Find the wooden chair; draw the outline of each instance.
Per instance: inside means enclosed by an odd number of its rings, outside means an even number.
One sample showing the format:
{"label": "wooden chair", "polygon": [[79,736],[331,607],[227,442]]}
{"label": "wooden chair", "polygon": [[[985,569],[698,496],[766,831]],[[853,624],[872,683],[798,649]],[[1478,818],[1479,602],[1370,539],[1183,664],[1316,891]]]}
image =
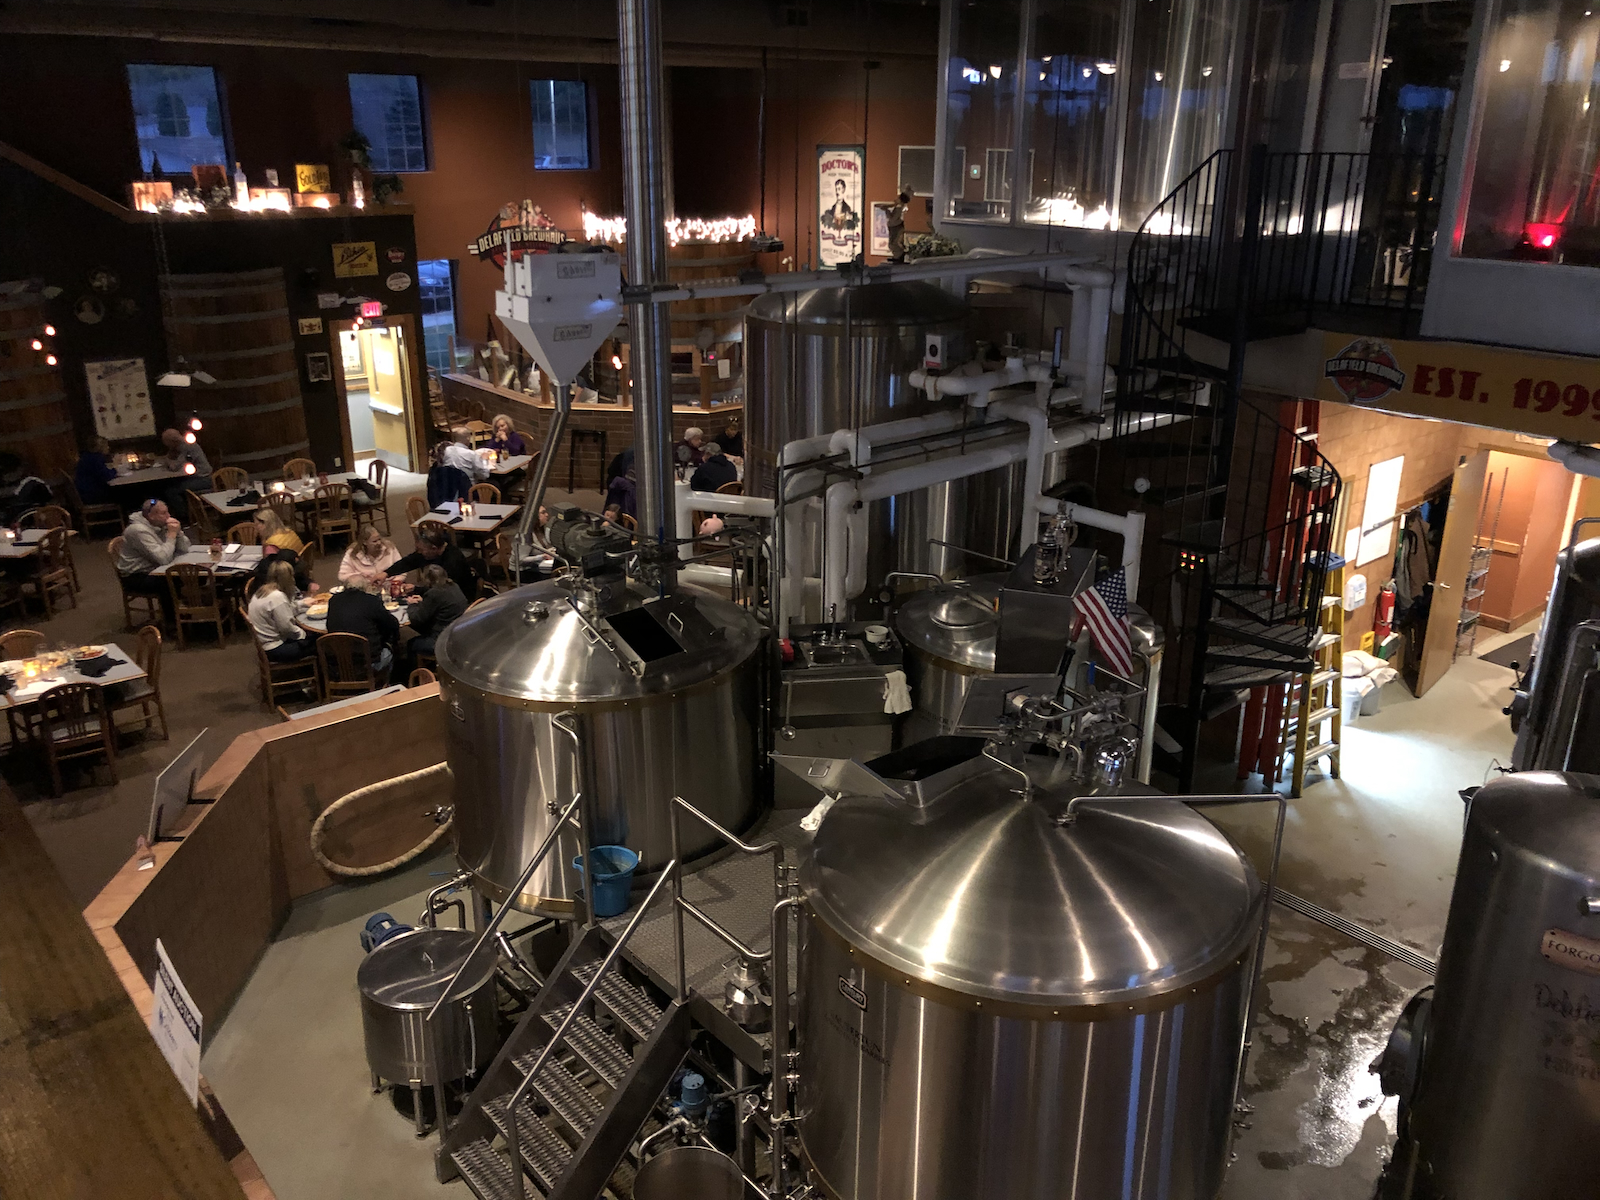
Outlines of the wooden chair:
{"label": "wooden chair", "polygon": [[358,523],[364,521],[375,525],[387,537],[392,536],[387,501],[388,465],[384,460],[375,458],[367,466],[367,481],[379,490],[378,498],[369,498],[362,493],[356,492],[352,497]]}
{"label": "wooden chair", "polygon": [[501,532],[494,535],[491,550],[485,555],[484,564],[487,573],[497,573],[509,582],[511,576],[513,545],[514,539],[510,533]]}
{"label": "wooden chair", "polygon": [[325,485],[317,488],[314,497],[314,507],[311,518],[312,531],[315,535],[320,553],[326,553],[326,538],[332,534],[343,533],[352,538],[355,534],[357,522],[351,496],[351,490],[347,484],[340,483]]}
{"label": "wooden chair", "polygon": [[36,574],[30,581],[45,610],[47,619],[55,614],[55,597],[62,592],[70,596],[76,609],[77,586],[74,567],[68,544],[68,529],[58,527],[48,529],[38,545]]}
{"label": "wooden chair", "polygon": [[407,523],[414,526],[416,522],[424,517],[430,510],[426,498],[421,496],[412,496],[407,499],[406,504]]}
{"label": "wooden chair", "polygon": [[440,532],[451,542],[455,542],[455,533],[453,527],[443,520],[435,519],[426,519],[416,526],[415,531],[418,538],[425,532],[430,531]]}
{"label": "wooden chair", "polygon": [[[116,572],[114,567],[123,545],[123,538],[119,536],[112,539],[106,546],[117,576],[121,593],[125,617],[126,628],[133,629],[146,624],[163,624],[163,617],[158,598],[154,595],[128,592],[121,574]],[[136,623],[134,619],[134,605],[143,605],[145,610],[144,619]]]}
{"label": "wooden chair", "polygon": [[321,674],[321,695],[324,702],[347,696],[367,693],[377,689],[370,644],[366,638],[357,634],[327,633],[318,639],[316,645],[316,660]]}
{"label": "wooden chair", "polygon": [[744,496],[744,486],[742,482],[736,481],[732,481],[716,488],[716,494],[737,495]]}
{"label": "wooden chair", "polygon": [[222,467],[212,472],[212,491],[224,491],[237,490],[245,487],[249,480],[248,472],[241,468],[235,467]]}
{"label": "wooden chair", "polygon": [[500,504],[500,491],[495,485],[485,482],[474,484],[468,489],[468,502],[475,503]]}
{"label": "wooden chair", "polygon": [[67,478],[63,485],[70,506],[75,509],[84,535],[92,537],[97,527],[110,527],[114,525],[119,535],[125,527],[127,515],[119,504],[110,502],[91,504],[84,503],[72,479]]}
{"label": "wooden chair", "polygon": [[219,644],[225,641],[224,622],[231,624],[234,608],[219,588],[217,576],[212,564],[175,564],[168,567],[166,573],[174,605],[180,650],[186,648],[185,625],[190,624],[215,625]]}
{"label": "wooden chair", "polygon": [[73,529],[73,524],[70,512],[66,508],[56,505],[43,505],[27,511],[17,518],[16,525],[17,529],[45,529],[60,528]]}
{"label": "wooden chair", "polygon": [[314,695],[320,695],[320,680],[317,656],[309,656],[293,662],[275,662],[267,658],[259,638],[251,637],[256,646],[263,699],[268,708],[276,708],[278,692],[303,693],[309,689]]}
{"label": "wooden chair", "polygon": [[253,546],[259,545],[260,528],[253,520],[239,523],[229,528],[224,535],[224,541],[230,544]]}
{"label": "wooden chair", "polygon": [[298,519],[297,503],[293,496],[285,492],[268,492],[263,495],[262,506],[274,512],[286,528],[294,529]]}
{"label": "wooden chair", "polygon": [[436,677],[433,671],[419,667],[411,672],[407,686],[413,688],[436,682]]}
{"label": "wooden chair", "polygon": [[15,660],[31,658],[38,654],[48,640],[45,634],[38,631],[26,629],[17,629],[0,636],[0,660]]}
{"label": "wooden chair", "polygon": [[163,636],[156,626],[146,625],[138,631],[138,646],[134,653],[134,661],[146,672],[146,678],[124,684],[116,693],[108,693],[107,701],[114,727],[116,713],[136,707],[141,711],[144,729],[151,729],[153,720],[151,706],[160,720],[162,740],[169,740],[168,724],[160,691],[160,673]]}
{"label": "wooden chair", "polygon": [[61,761],[105,754],[113,783],[117,782],[115,742],[110,712],[104,701],[101,686],[84,681],[51,688],[38,703],[37,742],[46,758],[55,796],[62,795]]}
{"label": "wooden chair", "polygon": [[624,528],[631,532],[637,532],[637,520],[631,515],[624,513],[619,513],[619,521]]}
{"label": "wooden chair", "polygon": [[211,510],[200,497],[199,493],[192,491],[184,491],[188,517],[188,524],[203,540],[209,540],[214,534]]}
{"label": "wooden chair", "polygon": [[294,458],[285,462],[282,468],[282,476],[285,481],[315,477],[318,473],[315,461],[305,458]]}

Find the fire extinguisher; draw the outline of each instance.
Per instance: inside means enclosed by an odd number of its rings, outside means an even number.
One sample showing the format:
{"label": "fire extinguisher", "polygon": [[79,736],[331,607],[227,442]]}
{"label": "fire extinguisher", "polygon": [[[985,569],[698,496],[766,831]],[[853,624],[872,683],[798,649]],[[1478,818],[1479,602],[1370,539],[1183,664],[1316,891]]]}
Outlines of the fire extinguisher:
{"label": "fire extinguisher", "polygon": [[1376,640],[1379,644],[1390,635],[1396,600],[1396,592],[1393,582],[1383,584],[1377,600],[1374,622],[1374,631]]}

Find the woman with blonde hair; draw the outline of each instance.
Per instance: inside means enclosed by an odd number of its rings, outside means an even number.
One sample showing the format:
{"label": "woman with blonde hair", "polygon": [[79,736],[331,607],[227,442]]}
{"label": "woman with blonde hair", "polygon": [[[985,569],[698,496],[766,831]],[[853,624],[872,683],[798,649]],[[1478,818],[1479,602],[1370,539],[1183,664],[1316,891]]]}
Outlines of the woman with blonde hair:
{"label": "woman with blonde hair", "polygon": [[268,659],[275,662],[293,662],[307,657],[311,652],[311,640],[295,621],[297,592],[293,566],[287,561],[274,562],[267,570],[265,582],[257,587],[248,606],[247,615],[253,631]]}
{"label": "woman with blonde hair", "polygon": [[352,585],[359,581],[379,581],[387,576],[388,568],[401,558],[396,546],[370,523],[363,526],[359,538],[353,541],[345,552],[340,564],[338,575],[341,584]]}
{"label": "woman with blonde hair", "polygon": [[527,453],[526,443],[522,436],[516,431],[509,415],[502,413],[495,416],[491,422],[492,434],[488,446],[497,451],[503,451],[507,457],[523,456]]}
{"label": "woman with blonde hair", "polygon": [[259,530],[259,540],[261,545],[271,545],[283,550],[288,550],[299,556],[305,549],[305,543],[290,529],[283,524],[277,513],[268,508],[261,508],[255,513],[254,520]]}

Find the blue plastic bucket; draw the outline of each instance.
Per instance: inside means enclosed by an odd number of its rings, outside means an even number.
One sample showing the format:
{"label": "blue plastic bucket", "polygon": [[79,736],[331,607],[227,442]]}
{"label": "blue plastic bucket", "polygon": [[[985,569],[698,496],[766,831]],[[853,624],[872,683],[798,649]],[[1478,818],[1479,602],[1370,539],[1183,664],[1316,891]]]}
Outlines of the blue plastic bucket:
{"label": "blue plastic bucket", "polygon": [[[636,853],[622,846],[596,846],[591,848],[594,859],[594,912],[597,917],[605,918],[622,914],[629,906],[633,873],[640,860]],[[582,855],[574,857],[572,867],[582,875],[584,867]]]}

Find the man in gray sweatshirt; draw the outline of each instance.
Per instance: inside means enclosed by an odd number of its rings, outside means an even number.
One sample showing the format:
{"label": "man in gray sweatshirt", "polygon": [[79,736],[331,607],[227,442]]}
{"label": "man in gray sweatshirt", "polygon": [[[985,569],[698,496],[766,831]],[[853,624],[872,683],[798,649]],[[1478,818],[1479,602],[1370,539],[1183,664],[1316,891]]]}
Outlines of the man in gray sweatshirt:
{"label": "man in gray sweatshirt", "polygon": [[153,570],[165,566],[190,549],[190,542],[164,501],[152,499],[145,501],[138,512],[130,515],[115,564],[125,591],[132,594],[157,596],[170,623],[172,615],[172,600],[166,577],[150,574]]}

